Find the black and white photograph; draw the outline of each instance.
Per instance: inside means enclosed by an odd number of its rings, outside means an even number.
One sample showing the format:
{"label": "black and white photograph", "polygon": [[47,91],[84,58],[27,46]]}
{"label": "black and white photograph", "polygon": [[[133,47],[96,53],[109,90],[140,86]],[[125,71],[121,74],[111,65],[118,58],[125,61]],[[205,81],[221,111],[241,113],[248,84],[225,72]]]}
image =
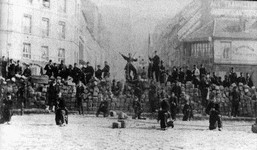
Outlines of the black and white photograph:
{"label": "black and white photograph", "polygon": [[0,0],[0,150],[257,150],[257,1],[248,0]]}

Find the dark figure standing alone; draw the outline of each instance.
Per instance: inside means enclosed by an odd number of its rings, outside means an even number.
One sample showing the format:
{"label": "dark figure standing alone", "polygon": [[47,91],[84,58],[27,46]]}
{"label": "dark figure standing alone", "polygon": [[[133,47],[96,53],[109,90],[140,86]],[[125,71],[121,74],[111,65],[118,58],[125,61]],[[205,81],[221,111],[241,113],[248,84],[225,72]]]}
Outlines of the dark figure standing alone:
{"label": "dark figure standing alone", "polygon": [[[125,67],[126,80],[129,81],[133,80],[137,78],[137,71],[135,67],[134,67],[132,63],[135,61],[137,61],[137,59],[132,58],[131,53],[128,54],[128,57],[127,57],[124,55],[120,53],[123,58],[127,61],[127,63]],[[131,70],[133,73],[133,78],[131,75]]]}
{"label": "dark figure standing alone", "polygon": [[220,112],[220,108],[219,104],[214,95],[210,95],[210,102],[207,107],[206,112],[209,116],[210,114],[209,121],[209,129],[211,130],[216,129],[216,122],[218,123],[218,127],[220,132],[222,127],[222,122]]}
{"label": "dark figure standing alone", "polygon": [[3,113],[3,119],[2,117],[1,123],[6,123],[7,121],[7,124],[10,124],[11,118],[13,114],[12,110],[13,108],[13,103],[12,98],[10,93],[7,93],[7,99],[6,97],[3,101],[3,110],[2,115]]}
{"label": "dark figure standing alone", "polygon": [[166,130],[167,125],[167,121],[170,116],[169,109],[170,111],[170,107],[168,102],[164,99],[163,99],[160,104],[161,108],[161,109],[158,113],[158,123],[160,120],[160,126],[162,130]]}
{"label": "dark figure standing alone", "polygon": [[63,98],[62,97],[62,93],[60,92],[59,91],[56,103],[56,108],[55,117],[56,125],[64,126],[66,122],[67,125],[68,123],[68,110],[67,110],[65,102]]}
{"label": "dark figure standing alone", "polygon": [[103,112],[103,116],[106,117],[108,116],[108,102],[105,98],[104,101],[101,95],[100,99],[101,97],[101,102],[97,111],[96,116],[97,118],[99,116],[100,112]]}

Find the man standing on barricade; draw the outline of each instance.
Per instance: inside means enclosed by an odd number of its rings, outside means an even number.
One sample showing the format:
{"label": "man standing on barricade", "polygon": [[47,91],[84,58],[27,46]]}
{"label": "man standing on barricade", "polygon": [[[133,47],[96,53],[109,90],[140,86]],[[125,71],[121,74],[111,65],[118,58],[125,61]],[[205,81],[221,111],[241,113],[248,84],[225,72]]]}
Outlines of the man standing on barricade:
{"label": "man standing on barricade", "polygon": [[110,67],[107,62],[106,60],[104,63],[105,65],[103,69],[102,70],[103,74],[103,78],[107,78],[105,77],[110,76]]}
{"label": "man standing on barricade", "polygon": [[160,65],[160,58],[157,54],[157,51],[154,52],[155,56],[152,58],[149,57],[150,61],[153,61],[152,72],[154,75],[155,73],[155,78],[156,82],[159,82],[160,70],[159,63]]}
{"label": "man standing on barricade", "polygon": [[[137,61],[137,59],[132,58],[131,53],[128,54],[128,57],[127,57],[124,55],[120,53],[120,54],[127,62],[126,66],[125,67],[126,80],[129,81],[130,81],[137,78],[137,71],[135,67],[134,67],[132,63],[135,61]],[[132,70],[133,74],[134,77],[132,79],[131,72]]]}
{"label": "man standing on barricade", "polygon": [[48,64],[45,66],[44,70],[46,70],[46,73],[45,74],[50,78],[52,75],[52,60],[49,60]]}

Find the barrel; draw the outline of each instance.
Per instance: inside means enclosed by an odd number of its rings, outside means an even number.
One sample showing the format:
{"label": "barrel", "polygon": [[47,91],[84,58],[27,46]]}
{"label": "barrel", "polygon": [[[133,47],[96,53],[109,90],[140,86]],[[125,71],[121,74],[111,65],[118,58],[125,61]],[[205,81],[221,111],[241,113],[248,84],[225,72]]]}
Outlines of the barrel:
{"label": "barrel", "polygon": [[120,121],[121,123],[121,128],[126,128],[126,122],[124,121]]}
{"label": "barrel", "polygon": [[119,128],[119,124],[117,122],[113,122],[112,125],[113,130],[115,128]]}

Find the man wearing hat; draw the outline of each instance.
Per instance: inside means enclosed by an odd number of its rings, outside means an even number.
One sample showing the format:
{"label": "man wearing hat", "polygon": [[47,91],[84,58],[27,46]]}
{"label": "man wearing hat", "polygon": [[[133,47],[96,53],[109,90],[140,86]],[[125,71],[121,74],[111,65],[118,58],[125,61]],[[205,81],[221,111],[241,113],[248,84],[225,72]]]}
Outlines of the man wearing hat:
{"label": "man wearing hat", "polygon": [[3,116],[1,124],[2,123],[6,123],[7,121],[7,124],[10,124],[11,118],[13,114],[12,110],[13,108],[13,102],[11,94],[10,94],[8,91],[7,96],[3,101],[3,113],[2,111]]}
{"label": "man wearing hat", "polygon": [[157,54],[157,51],[155,51],[154,54],[155,56],[152,58],[149,57],[149,60],[153,62],[152,71],[153,74],[155,74],[155,78],[156,82],[159,82],[160,68],[159,66],[160,62],[160,58]]}
{"label": "man wearing hat", "polygon": [[10,59],[10,63],[8,67],[8,78],[10,79],[15,76],[15,65],[12,59]]}
{"label": "man wearing hat", "polygon": [[28,64],[26,64],[26,68],[24,70],[23,75],[26,77],[30,77],[31,76],[31,72],[30,65]]}
{"label": "man wearing hat", "polygon": [[102,66],[98,65],[97,64],[97,69],[95,73],[95,77],[100,80],[102,80],[102,72],[103,72],[100,67]]}
{"label": "man wearing hat", "polygon": [[210,101],[206,109],[206,112],[209,116],[210,114],[209,121],[209,129],[211,130],[216,129],[216,122],[218,123],[218,127],[220,132],[222,127],[222,122],[220,112],[220,107],[219,103],[216,98],[214,94],[211,94],[210,97]]}
{"label": "man wearing hat", "polygon": [[87,61],[86,66],[84,70],[84,74],[86,75],[86,84],[89,83],[90,79],[92,78],[94,74],[94,70],[92,66],[91,67],[89,61],[88,63]]}
{"label": "man wearing hat", "polygon": [[110,75],[110,66],[109,66],[107,61],[104,62],[105,65],[103,69],[102,68],[103,76],[104,78]]}
{"label": "man wearing hat", "polygon": [[52,75],[52,60],[49,60],[48,64],[45,66],[44,70],[46,70],[46,73],[45,74],[49,76],[49,79]]}
{"label": "man wearing hat", "polygon": [[17,74],[21,75],[22,73],[22,67],[20,65],[20,61],[18,60],[16,65],[15,68],[15,74]]}

